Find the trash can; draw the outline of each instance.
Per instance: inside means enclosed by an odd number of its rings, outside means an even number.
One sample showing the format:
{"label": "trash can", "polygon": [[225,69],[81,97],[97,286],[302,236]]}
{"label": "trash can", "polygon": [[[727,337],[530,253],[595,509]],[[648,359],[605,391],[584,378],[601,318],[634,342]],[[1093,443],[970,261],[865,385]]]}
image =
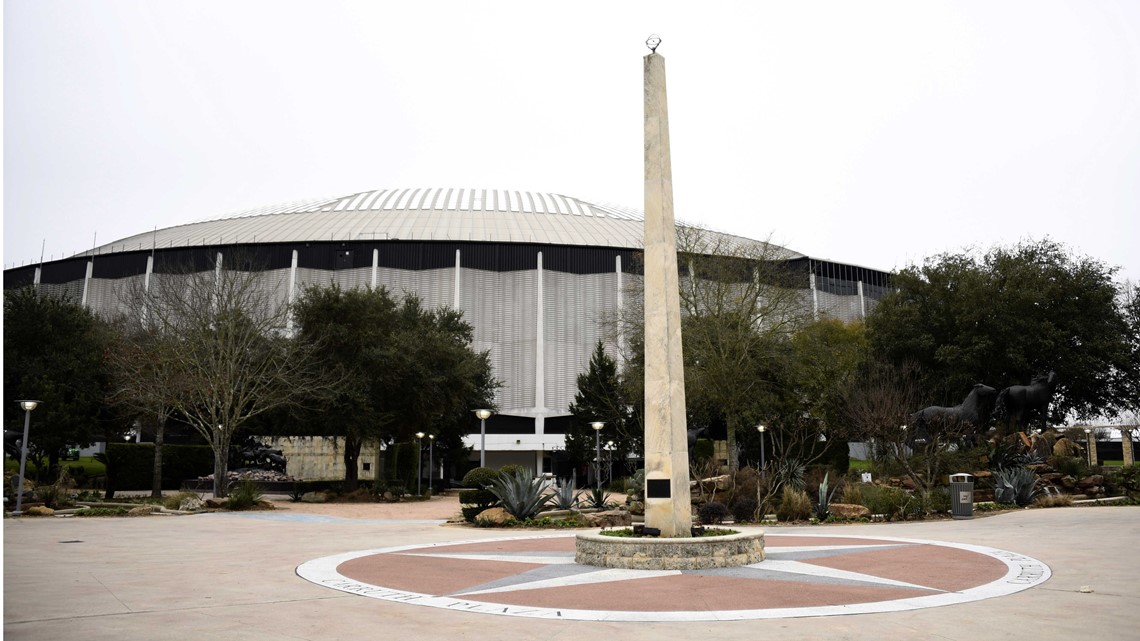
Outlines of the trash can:
{"label": "trash can", "polygon": [[974,499],[973,475],[964,473],[950,475],[950,491],[952,507],[951,513],[954,519],[967,519],[972,518]]}

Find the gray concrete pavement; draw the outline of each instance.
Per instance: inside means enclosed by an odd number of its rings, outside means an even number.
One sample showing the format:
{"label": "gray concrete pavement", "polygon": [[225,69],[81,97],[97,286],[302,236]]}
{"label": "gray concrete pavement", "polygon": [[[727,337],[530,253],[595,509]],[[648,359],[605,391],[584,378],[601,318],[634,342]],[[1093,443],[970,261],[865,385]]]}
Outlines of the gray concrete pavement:
{"label": "gray concrete pavement", "polygon": [[971,520],[778,529],[780,531],[909,537],[989,546],[1025,554],[1049,564],[1054,575],[1046,584],[1009,596],[966,604],[898,613],[717,623],[636,623],[558,622],[457,612],[376,600],[326,589],[295,576],[295,566],[310,559],[348,551],[411,544],[501,537],[503,531],[456,528],[424,523],[340,520],[324,522],[254,513],[123,519],[4,519],[4,638],[21,640],[104,639],[119,641],[165,639],[285,640],[359,639],[380,636],[391,639],[569,639],[592,638],[655,639],[848,639],[1025,640],[1140,639],[1135,613],[1140,611],[1140,507],[1099,507],[1033,510]]}

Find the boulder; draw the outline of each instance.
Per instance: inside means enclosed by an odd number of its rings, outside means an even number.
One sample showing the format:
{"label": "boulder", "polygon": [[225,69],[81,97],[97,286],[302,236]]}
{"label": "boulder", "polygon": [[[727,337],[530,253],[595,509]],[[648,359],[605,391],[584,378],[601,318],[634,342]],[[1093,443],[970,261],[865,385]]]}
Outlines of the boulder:
{"label": "boulder", "polygon": [[632,522],[631,514],[625,510],[613,510],[593,513],[584,515],[586,522],[589,527],[617,527],[630,526]]}
{"label": "boulder", "polygon": [[1059,481],[1062,486],[1067,489],[1075,489],[1077,482],[1075,478],[1071,475],[1064,475]]}
{"label": "boulder", "polygon": [[838,517],[848,519],[856,519],[870,516],[870,510],[866,507],[862,505],[838,503],[831,503],[828,508],[830,513]]}
{"label": "boulder", "polygon": [[205,504],[202,499],[195,497],[187,497],[180,502],[178,509],[181,511],[195,511],[203,509]]}
{"label": "boulder", "polygon": [[218,509],[225,508],[228,502],[228,498],[208,498],[210,499],[205,499],[204,503],[207,508]]}
{"label": "boulder", "polygon": [[38,506],[33,506],[24,510],[23,509],[23,514],[29,516],[51,516],[54,514],[54,510],[45,506],[40,505]]}
{"label": "boulder", "polygon": [[1082,489],[1086,489],[1102,485],[1104,481],[1103,475],[1092,475],[1087,477],[1086,477],[1077,482],[1077,486]]}
{"label": "boulder", "polygon": [[328,494],[325,492],[305,492],[301,498],[301,502],[308,503],[324,503],[328,501]]}
{"label": "boulder", "polygon": [[475,518],[476,525],[491,526],[499,526],[504,525],[514,518],[504,508],[496,507],[481,511]]}
{"label": "boulder", "polygon": [[1083,448],[1078,445],[1067,438],[1063,437],[1056,441],[1053,447],[1053,455],[1059,457],[1069,457],[1080,456],[1083,452]]}
{"label": "boulder", "polygon": [[131,508],[128,512],[126,516],[130,517],[147,516],[153,514],[154,508],[151,506],[143,505],[137,507]]}

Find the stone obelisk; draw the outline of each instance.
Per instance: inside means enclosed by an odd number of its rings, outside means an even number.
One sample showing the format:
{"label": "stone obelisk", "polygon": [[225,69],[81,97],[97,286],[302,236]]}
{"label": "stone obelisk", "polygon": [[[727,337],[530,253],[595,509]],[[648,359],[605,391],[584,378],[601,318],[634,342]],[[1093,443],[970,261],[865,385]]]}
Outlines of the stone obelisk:
{"label": "stone obelisk", "polygon": [[661,39],[652,36],[648,43],[652,52],[644,58],[644,143],[645,161],[644,224],[645,442],[645,527],[660,529],[660,537],[675,538],[690,537],[692,524],[689,483],[688,450],[675,225],[673,209],[666,88],[665,61],[655,50]]}

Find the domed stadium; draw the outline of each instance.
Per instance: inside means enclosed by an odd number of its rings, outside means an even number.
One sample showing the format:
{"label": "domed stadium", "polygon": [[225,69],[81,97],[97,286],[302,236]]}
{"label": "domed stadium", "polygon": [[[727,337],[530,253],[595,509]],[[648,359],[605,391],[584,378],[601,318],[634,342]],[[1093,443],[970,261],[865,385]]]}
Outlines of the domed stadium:
{"label": "domed stadium", "polygon": [[[496,377],[504,383],[497,396],[498,411],[487,423],[487,465],[520,464],[545,472],[551,470],[550,453],[563,445],[578,374],[584,371],[599,339],[614,347],[605,322],[623,312],[630,283],[638,278],[636,258],[642,247],[643,219],[641,211],[558,194],[461,188],[410,188],[373,190],[246,211],[133,235],[65,259],[5,270],[5,289],[33,285],[46,295],[67,295],[105,317],[120,312],[119,293],[127,282],[159,273],[212,269],[216,260],[236,257],[260,273],[266,286],[285,302],[296,298],[304,286],[337,284],[344,288],[382,286],[397,294],[416,293],[427,307],[446,305],[460,310],[474,329],[474,349],[489,350]],[[848,320],[862,319],[887,291],[888,273],[809,257],[783,247],[765,246],[795,275],[814,314]],[[761,242],[717,233],[732,244]],[[467,443],[478,448],[478,424]]]}

